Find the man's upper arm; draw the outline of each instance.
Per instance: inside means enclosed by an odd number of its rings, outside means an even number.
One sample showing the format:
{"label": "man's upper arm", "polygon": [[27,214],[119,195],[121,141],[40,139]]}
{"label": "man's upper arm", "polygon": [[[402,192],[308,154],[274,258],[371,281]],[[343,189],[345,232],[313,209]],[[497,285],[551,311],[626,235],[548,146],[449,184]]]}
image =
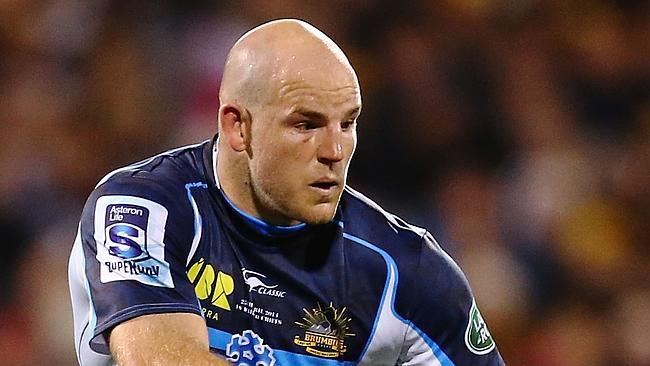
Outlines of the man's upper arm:
{"label": "man's upper arm", "polygon": [[227,366],[227,362],[209,353],[208,335],[203,318],[195,314],[179,313],[143,315],[126,321],[116,326],[110,333],[110,347],[113,358],[119,366],[144,365],[204,365]]}
{"label": "man's upper arm", "polygon": [[[423,237],[422,250],[416,270],[410,269],[404,293],[406,295],[398,306],[406,316],[410,326],[406,339],[402,357],[404,361],[403,365],[424,365],[421,360],[428,357],[434,358],[444,366],[450,365],[463,366],[488,366],[505,365],[503,361],[476,304],[468,282],[461,270],[428,233]],[[431,356],[424,357],[426,353]]]}
{"label": "man's upper arm", "polygon": [[[108,355],[109,351],[106,336],[111,329],[130,320],[144,315],[170,313],[194,313],[199,320],[201,312],[192,286],[187,277],[185,266],[194,234],[193,213],[182,187],[167,186],[163,183],[143,178],[124,177],[106,182],[92,193],[84,209],[80,225],[79,234],[72,256],[78,263],[69,264],[81,270],[73,272],[78,276],[71,286],[85,287],[85,291],[73,291],[73,304],[87,303],[89,314],[75,311],[75,337],[81,362],[85,354]],[[83,294],[84,299],[75,299],[75,295]]]}

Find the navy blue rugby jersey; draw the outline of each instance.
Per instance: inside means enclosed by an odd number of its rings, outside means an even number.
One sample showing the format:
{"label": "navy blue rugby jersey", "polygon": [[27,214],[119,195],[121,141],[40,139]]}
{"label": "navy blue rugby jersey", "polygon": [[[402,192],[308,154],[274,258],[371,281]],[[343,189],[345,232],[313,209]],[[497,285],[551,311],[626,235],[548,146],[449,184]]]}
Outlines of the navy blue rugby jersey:
{"label": "navy blue rugby jersey", "polygon": [[262,231],[226,200],[214,176],[214,140],[170,151],[112,172],[100,181],[85,205],[69,264],[69,276],[75,324],[75,341],[79,361],[82,366],[113,365],[106,339],[107,331],[124,321],[144,314],[181,312],[196,313],[205,319],[211,349],[239,365],[473,365],[504,365],[461,270],[425,230],[410,225],[347,186],[334,219],[330,224]]}

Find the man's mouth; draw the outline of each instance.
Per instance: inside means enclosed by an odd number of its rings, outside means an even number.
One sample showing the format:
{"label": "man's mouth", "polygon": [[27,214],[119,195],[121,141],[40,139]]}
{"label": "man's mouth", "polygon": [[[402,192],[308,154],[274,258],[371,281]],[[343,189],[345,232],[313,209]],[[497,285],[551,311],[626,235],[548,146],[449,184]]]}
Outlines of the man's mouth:
{"label": "man's mouth", "polygon": [[310,184],[311,187],[316,188],[322,190],[329,191],[338,186],[338,183],[334,180],[326,179],[322,179],[317,181]]}

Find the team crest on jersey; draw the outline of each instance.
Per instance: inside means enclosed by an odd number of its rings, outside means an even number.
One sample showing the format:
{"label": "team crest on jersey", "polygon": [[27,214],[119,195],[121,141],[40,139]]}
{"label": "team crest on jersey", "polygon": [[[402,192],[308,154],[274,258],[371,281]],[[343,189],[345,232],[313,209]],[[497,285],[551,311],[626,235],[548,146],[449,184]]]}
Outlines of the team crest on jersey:
{"label": "team crest on jersey", "polygon": [[251,330],[245,330],[240,334],[232,335],[230,342],[226,345],[226,355],[229,361],[233,362],[237,366],[273,366],[276,362],[273,349],[268,346],[261,337]]}
{"label": "team crest on jersey", "polygon": [[349,325],[351,318],[347,317],[345,307],[340,310],[336,309],[332,303],[323,308],[318,302],[317,307],[311,310],[303,309],[305,315],[301,320],[294,323],[306,331],[303,337],[296,335],[294,339],[295,344],[305,348],[305,352],[321,357],[334,358],[343,355],[347,350],[344,340],[347,337],[356,335],[349,332]]}
{"label": "team crest on jersey", "polygon": [[483,355],[489,353],[495,348],[495,344],[484,320],[480,313],[475,301],[473,300],[469,315],[469,320],[465,334],[465,341],[466,345],[471,352],[479,355]]}
{"label": "team crest on jersey", "polygon": [[[215,270],[214,266],[206,262],[204,258],[198,259],[198,261],[191,265],[187,273],[189,279],[195,287],[195,292],[199,300],[209,300],[211,305],[224,310],[231,311],[231,307],[228,298],[234,291],[234,281],[231,275],[219,270]],[[218,313],[209,309],[203,308],[204,316],[216,320],[218,319]]]}
{"label": "team crest on jersey", "polygon": [[137,197],[129,196],[102,196],[97,201],[95,215],[95,238],[97,245],[97,253],[96,257],[100,264],[100,279],[102,283],[126,280],[134,280],[149,285],[163,287],[174,287],[169,268],[169,264],[164,259],[165,255],[163,239],[168,212],[164,207],[152,201]]}

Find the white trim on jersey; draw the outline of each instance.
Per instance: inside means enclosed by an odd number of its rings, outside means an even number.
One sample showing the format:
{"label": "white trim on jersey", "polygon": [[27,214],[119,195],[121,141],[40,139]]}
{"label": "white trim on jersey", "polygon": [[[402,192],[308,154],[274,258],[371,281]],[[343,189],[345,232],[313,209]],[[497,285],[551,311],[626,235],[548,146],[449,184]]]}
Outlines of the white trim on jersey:
{"label": "white trim on jersey", "polygon": [[[393,314],[393,306],[395,299],[395,291],[397,284],[396,269],[387,262],[387,278],[385,287],[380,306],[370,338],[369,342],[360,359],[359,365],[396,365],[400,354],[402,344],[408,327]],[[439,362],[431,365],[440,366]]]}
{"label": "white trim on jersey", "polygon": [[[405,366],[422,366],[427,365],[438,366],[443,365],[440,359],[436,355],[425,339],[419,334],[417,330],[409,326],[407,332],[404,343],[404,345],[400,359],[407,361],[399,362],[398,365]],[[449,363],[445,363],[447,366]]]}
{"label": "white trim on jersey", "polygon": [[212,164],[215,183],[216,187],[220,189],[221,189],[219,180],[217,172],[217,166],[218,150],[218,146],[220,137],[218,135],[217,138],[214,144],[213,151],[212,160],[213,160]]}
{"label": "white trim on jersey", "polygon": [[394,260],[387,252],[375,245],[365,240],[344,232],[343,237],[362,245],[380,254],[386,263],[387,267],[387,277],[380,305],[369,340],[359,359],[358,365],[369,365],[436,366],[454,366],[454,364],[437,344],[413,324],[397,314],[394,307],[399,274],[397,266]]}
{"label": "white trim on jersey", "polygon": [[90,348],[90,342],[94,335],[97,318],[91,296],[89,283],[85,273],[85,257],[83,252],[81,234],[81,229],[79,224],[76,238],[71,253],[68,270],[68,275],[73,313],[74,323],[74,335],[75,345],[79,365],[108,366],[114,365],[110,356],[96,352]]}
{"label": "white trim on jersey", "polygon": [[191,188],[198,187],[207,188],[206,184],[200,182],[196,183],[189,183],[184,186],[187,192],[188,199],[192,207],[193,212],[194,216],[194,235],[190,249],[187,258],[186,263],[186,267],[189,267],[189,264],[197,249],[201,239],[202,235],[202,230],[203,226],[202,221],[202,217],[199,211],[196,201],[193,196],[191,192]]}

